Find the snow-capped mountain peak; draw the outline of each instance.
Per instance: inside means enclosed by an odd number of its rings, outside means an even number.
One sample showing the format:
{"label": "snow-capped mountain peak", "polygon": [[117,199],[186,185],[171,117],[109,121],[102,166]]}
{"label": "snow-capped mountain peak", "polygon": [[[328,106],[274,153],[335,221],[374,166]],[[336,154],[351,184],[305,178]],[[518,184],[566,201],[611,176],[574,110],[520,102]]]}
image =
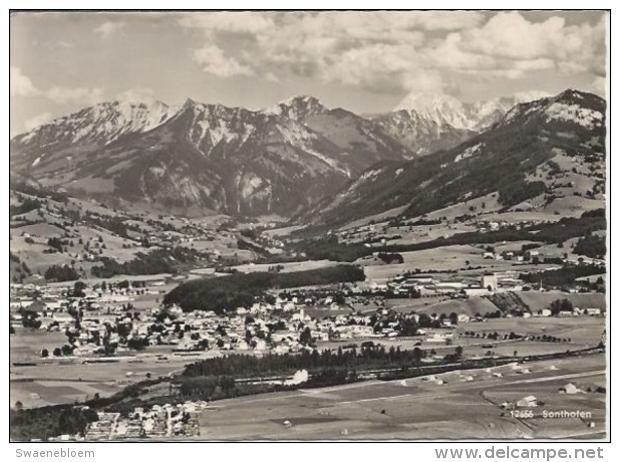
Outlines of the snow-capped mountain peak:
{"label": "snow-capped mountain peak", "polygon": [[282,116],[299,121],[309,116],[319,114],[329,110],[325,107],[318,98],[308,95],[302,95],[300,96],[295,96],[282,101],[275,105],[262,111],[266,114]]}
{"label": "snow-capped mountain peak", "polygon": [[467,119],[465,107],[461,101],[451,95],[443,94],[433,94],[412,92],[405,97],[393,110],[398,111],[402,110],[409,111],[415,111],[420,117],[434,122],[439,126],[449,125],[458,129],[472,129],[473,123]]}
{"label": "snow-capped mountain peak", "polygon": [[69,115],[57,118],[30,131],[16,136],[12,140],[24,144],[35,142],[39,145],[59,144],[95,141],[105,145],[128,133],[144,132],[152,129],[163,123],[173,115],[173,110],[166,104],[157,100],[142,102],[125,100],[121,101],[102,102]]}
{"label": "snow-capped mountain peak", "polygon": [[501,124],[506,125],[516,123],[523,123],[523,120],[538,120],[545,124],[552,123],[569,124],[574,127],[578,126],[587,130],[596,130],[604,126],[605,110],[605,101],[598,96],[584,92],[569,89],[555,96],[541,99],[528,103],[516,104],[502,119]]}
{"label": "snow-capped mountain peak", "polygon": [[415,112],[418,117],[436,124],[440,127],[450,126],[452,128],[460,130],[480,131],[489,127],[498,121],[516,104],[533,101],[548,96],[546,92],[536,91],[518,92],[511,96],[499,97],[481,101],[464,103],[453,96],[445,94],[410,93],[395,107],[395,111]]}

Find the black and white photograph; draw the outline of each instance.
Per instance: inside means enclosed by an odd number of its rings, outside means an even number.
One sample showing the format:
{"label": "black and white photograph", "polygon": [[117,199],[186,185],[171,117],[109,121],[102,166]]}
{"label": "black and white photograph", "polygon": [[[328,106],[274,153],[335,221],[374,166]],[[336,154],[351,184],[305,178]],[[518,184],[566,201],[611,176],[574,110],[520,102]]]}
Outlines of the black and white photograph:
{"label": "black and white photograph", "polygon": [[8,348],[9,442],[63,442],[66,449],[87,442],[255,442],[610,441],[610,261],[610,10],[334,10],[8,10],[9,35],[8,202]]}

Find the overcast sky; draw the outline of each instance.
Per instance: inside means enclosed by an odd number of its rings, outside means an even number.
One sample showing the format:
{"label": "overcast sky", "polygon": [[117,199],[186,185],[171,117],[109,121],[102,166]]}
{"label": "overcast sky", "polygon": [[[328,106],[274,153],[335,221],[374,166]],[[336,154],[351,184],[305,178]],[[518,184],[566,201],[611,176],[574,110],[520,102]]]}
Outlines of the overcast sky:
{"label": "overcast sky", "polygon": [[57,116],[63,115],[100,101],[122,98],[138,99],[155,97],[169,104],[181,104],[188,96],[200,102],[255,108],[265,107],[296,94],[313,94],[330,107],[340,106],[361,113],[390,111],[408,92],[447,92],[467,102],[526,91],[558,92],[569,87],[604,94],[607,20],[602,12],[397,12],[249,13],[245,12],[161,13],[95,13],[91,12],[19,13],[11,18],[11,132],[15,134]]}

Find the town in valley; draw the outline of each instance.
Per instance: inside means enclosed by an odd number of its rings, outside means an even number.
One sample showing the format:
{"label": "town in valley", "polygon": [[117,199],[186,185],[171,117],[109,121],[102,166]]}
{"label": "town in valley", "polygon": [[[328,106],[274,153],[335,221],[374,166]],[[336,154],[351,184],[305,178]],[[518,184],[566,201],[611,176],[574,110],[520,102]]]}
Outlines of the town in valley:
{"label": "town in valley", "polygon": [[[148,95],[113,98],[82,104],[51,119],[14,132],[10,143],[10,372],[11,440],[18,441],[104,441],[570,439],[601,440],[607,437],[608,242],[606,122],[607,103],[602,93],[574,87],[543,93],[504,92],[504,96],[469,102],[443,92],[409,91],[393,109],[353,111],[308,95],[294,96],[262,107],[200,102],[193,97],[171,106]],[[16,101],[56,96],[25,76],[26,63],[10,67]],[[247,13],[195,12],[174,20],[188,29],[197,28],[192,19],[224,15],[245,32],[229,31],[240,43],[253,33]],[[462,17],[483,30],[490,21],[547,22],[516,12],[487,12],[480,17]],[[218,78],[227,83],[260,72],[240,56]],[[301,13],[256,13],[284,30]],[[94,31],[99,40],[120,40],[139,13],[127,14],[117,37]],[[207,48],[193,55],[212,75],[208,62],[221,56]],[[324,12],[307,18],[360,16],[363,12]],[[582,19],[590,28],[604,27],[605,14]],[[16,16],[14,26],[29,30],[28,17]],[[371,24],[383,24],[382,12],[368,12]],[[473,41],[469,30],[453,33]],[[228,26],[207,25],[220,33]]]}

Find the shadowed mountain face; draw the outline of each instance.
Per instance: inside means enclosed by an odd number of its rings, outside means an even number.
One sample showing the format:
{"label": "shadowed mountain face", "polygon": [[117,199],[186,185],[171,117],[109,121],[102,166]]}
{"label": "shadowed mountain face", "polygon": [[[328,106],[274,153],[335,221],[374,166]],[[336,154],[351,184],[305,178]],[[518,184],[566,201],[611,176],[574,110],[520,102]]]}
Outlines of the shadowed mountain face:
{"label": "shadowed mountain face", "polygon": [[372,122],[342,109],[327,110],[316,98],[298,97],[269,110],[258,111],[203,104],[188,100],[173,116],[158,107],[138,106],[140,119],[132,121],[131,114],[118,111],[120,103],[107,103],[81,111],[13,139],[11,145],[11,167],[14,172],[27,174],[48,185],[63,187],[73,192],[115,202],[129,201],[148,204],[153,207],[178,211],[188,208],[203,208],[236,215],[278,214],[289,216],[346,186],[349,181],[378,160],[411,158],[412,154]]}
{"label": "shadowed mountain face", "polygon": [[389,134],[375,121],[369,120],[341,108],[329,109],[322,105],[317,98],[309,96],[302,96],[285,101],[266,111],[272,113],[282,115],[303,124],[312,130],[320,134],[344,151],[354,154],[348,160],[357,175],[368,166],[382,160],[400,160],[414,157],[413,153],[398,140]]}
{"label": "shadowed mountain face", "polygon": [[[556,96],[516,105],[491,128],[454,148],[410,161],[384,162],[370,168],[333,200],[325,201],[308,215],[306,219],[317,225],[337,226],[359,218],[376,214],[400,207],[404,216],[415,217],[480,196],[494,194],[501,205],[507,209],[528,202],[546,204],[555,199],[551,192],[563,175],[551,173],[558,170],[558,158],[566,164],[562,171],[578,174],[589,181],[596,181],[595,175],[587,172],[588,167],[605,167],[605,101],[594,95],[572,90],[568,90]],[[577,166],[586,167],[586,172],[577,172]]]}

